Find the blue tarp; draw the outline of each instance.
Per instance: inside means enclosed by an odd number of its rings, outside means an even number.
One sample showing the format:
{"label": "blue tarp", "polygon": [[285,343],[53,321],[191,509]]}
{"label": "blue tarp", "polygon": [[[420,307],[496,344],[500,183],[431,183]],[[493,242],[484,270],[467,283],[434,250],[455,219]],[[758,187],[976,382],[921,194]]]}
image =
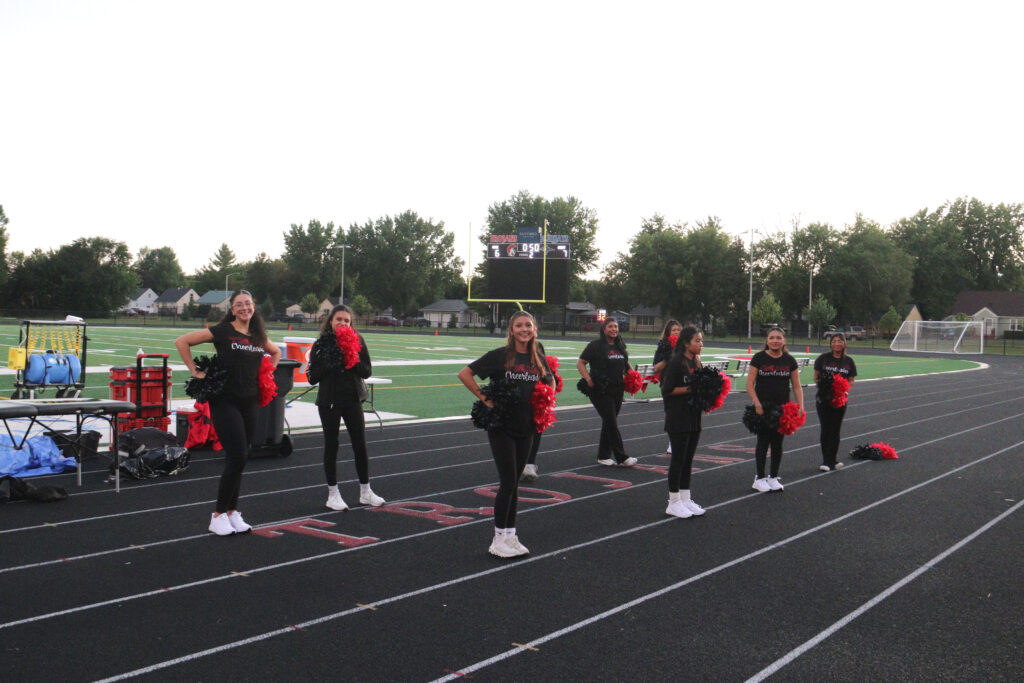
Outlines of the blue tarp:
{"label": "blue tarp", "polygon": [[0,434],[0,476],[7,475],[21,477],[27,477],[58,473],[77,468],[76,459],[63,457],[53,439],[44,435],[28,438],[21,449],[14,448],[15,443],[7,434]]}

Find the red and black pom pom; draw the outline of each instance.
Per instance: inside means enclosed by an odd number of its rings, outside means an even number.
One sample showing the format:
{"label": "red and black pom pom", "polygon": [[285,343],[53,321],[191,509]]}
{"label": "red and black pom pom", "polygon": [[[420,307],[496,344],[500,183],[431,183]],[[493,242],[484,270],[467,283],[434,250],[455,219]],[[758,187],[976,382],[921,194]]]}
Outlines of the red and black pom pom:
{"label": "red and black pom pom", "polygon": [[259,390],[258,401],[259,406],[263,407],[269,404],[276,396],[278,392],[277,385],[274,376],[274,371],[275,367],[269,355],[264,355],[261,361],[258,377],[258,386]]}
{"label": "red and black pom pom", "polygon": [[538,381],[535,386],[531,398],[531,405],[533,413],[534,422],[538,433],[542,433],[556,421],[555,411],[556,397],[556,393],[555,389],[545,382]]}
{"label": "red and black pom pom", "polygon": [[799,408],[795,402],[790,401],[782,406],[782,414],[779,419],[778,427],[777,431],[784,435],[790,435],[796,432],[805,422],[806,416]]}
{"label": "red and black pom pom", "polygon": [[350,369],[356,365],[359,361],[359,356],[362,346],[358,333],[348,325],[335,328],[335,335],[338,346],[341,350],[343,355],[343,361],[345,369]]}

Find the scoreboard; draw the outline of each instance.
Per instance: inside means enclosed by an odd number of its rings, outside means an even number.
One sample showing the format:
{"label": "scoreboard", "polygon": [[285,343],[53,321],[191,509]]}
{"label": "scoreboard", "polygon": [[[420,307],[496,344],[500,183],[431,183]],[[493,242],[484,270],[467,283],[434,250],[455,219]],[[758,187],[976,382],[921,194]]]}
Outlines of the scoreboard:
{"label": "scoreboard", "polygon": [[[548,235],[546,250],[545,244],[527,229],[521,229],[519,235],[491,235],[487,248],[488,298],[511,300],[546,300],[549,304],[568,304],[570,251],[567,235]],[[546,289],[544,267],[546,254]]]}

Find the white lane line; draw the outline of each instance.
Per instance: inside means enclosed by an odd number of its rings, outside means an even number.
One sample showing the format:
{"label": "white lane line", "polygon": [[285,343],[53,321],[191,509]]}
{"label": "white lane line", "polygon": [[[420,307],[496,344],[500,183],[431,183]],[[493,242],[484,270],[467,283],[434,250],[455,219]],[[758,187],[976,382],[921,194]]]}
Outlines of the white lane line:
{"label": "white lane line", "polygon": [[[983,457],[843,515],[772,544],[678,582],[605,611],[591,617],[530,641],[525,644],[536,648],[545,643],[593,624],[708,577],[827,528],[881,505],[890,502],[911,492],[1016,448],[1024,447],[1024,440]],[[523,649],[516,647],[482,661],[456,669],[460,674],[465,675],[523,653]],[[984,529],[1021,506],[1024,502],[1022,501],[1005,513],[985,526]],[[458,676],[452,674],[436,679],[432,683],[454,680]],[[709,508],[719,507],[714,505]]]}
{"label": "white lane line", "polygon": [[[1006,452],[1024,445],[1022,441],[954,469],[787,538],[650,594],[641,597],[537,640],[525,644],[534,647],[547,641],[704,578],[829,527]],[[515,563],[503,565],[370,603],[369,606],[377,607],[438,590],[510,569],[525,566],[544,559],[560,555],[668,523],[675,519],[662,519],[656,521],[539,555],[519,560]],[[105,679],[109,681],[120,680],[151,672],[263,640],[292,631],[291,626],[187,655]],[[493,658],[458,670],[463,674],[523,652],[522,648],[515,648]],[[297,625],[304,628],[334,620],[362,610],[351,609],[323,616]],[[904,451],[923,447],[947,438],[989,426],[981,425],[957,433],[905,448]],[[716,509],[759,494],[751,493],[728,501],[708,506],[708,509]],[[346,549],[321,555],[327,557],[351,550]],[[86,609],[91,606],[84,606],[53,615]],[[297,564],[306,560],[284,562],[280,566]],[[48,615],[16,622],[36,621]],[[217,577],[206,582],[218,581],[228,577]],[[816,475],[794,483],[814,479]],[[416,535],[442,531],[438,529]],[[123,598],[108,603],[124,602]],[[490,520],[479,520],[470,524],[485,522]],[[452,680],[448,677],[437,680]],[[8,624],[0,624],[1,629]]]}
{"label": "white lane line", "polygon": [[756,683],[761,681],[777,672],[803,654],[816,646],[860,616],[885,600],[957,551],[964,547],[1004,519],[1024,506],[1024,499],[955,544],[926,562],[924,565],[889,587],[818,634],[774,662],[747,680]]}

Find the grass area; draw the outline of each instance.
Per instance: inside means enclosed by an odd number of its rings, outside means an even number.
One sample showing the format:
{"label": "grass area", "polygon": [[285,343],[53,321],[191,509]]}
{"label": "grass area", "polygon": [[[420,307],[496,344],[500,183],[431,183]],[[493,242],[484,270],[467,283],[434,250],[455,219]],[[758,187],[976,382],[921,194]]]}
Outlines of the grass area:
{"label": "grass area", "polygon": [[[362,329],[374,363],[374,376],[391,379],[393,384],[375,387],[376,403],[380,410],[424,417],[467,415],[474,399],[455,377],[465,364],[501,343],[498,338],[478,336],[383,333]],[[187,330],[183,328],[131,327],[108,327],[92,325],[88,328],[87,367],[92,370],[108,366],[135,365],[138,349],[148,353],[169,353],[172,365],[181,364],[172,341]],[[858,365],[860,379],[956,370],[973,367],[975,362],[958,358],[942,359],[907,356],[881,356],[859,355],[856,349],[850,349]],[[565,389],[559,396],[559,406],[586,405],[587,399],[574,388],[579,376],[574,361],[592,337],[558,338],[544,340],[547,352],[560,358]],[[105,371],[87,373],[85,396],[109,397],[109,374]],[[653,357],[654,344],[628,338],[632,362],[649,362]],[[0,346],[17,346],[20,331],[17,325],[0,325]],[[706,360],[747,355],[736,350],[708,346],[703,354]],[[271,330],[271,338],[279,343],[286,336],[315,337],[315,332]],[[14,379],[13,374],[0,375],[0,396],[10,396]],[[174,398],[183,398],[184,372],[176,373]],[[805,384],[813,382],[813,371],[807,367],[800,376]],[[649,387],[647,396],[661,397],[657,387]],[[197,353],[213,353],[211,345],[197,348]],[[300,400],[313,401],[316,392],[312,391]],[[290,396],[297,396],[305,388],[295,387]],[[810,357],[814,357],[823,350],[812,347]],[[793,345],[794,351],[803,347]]]}

